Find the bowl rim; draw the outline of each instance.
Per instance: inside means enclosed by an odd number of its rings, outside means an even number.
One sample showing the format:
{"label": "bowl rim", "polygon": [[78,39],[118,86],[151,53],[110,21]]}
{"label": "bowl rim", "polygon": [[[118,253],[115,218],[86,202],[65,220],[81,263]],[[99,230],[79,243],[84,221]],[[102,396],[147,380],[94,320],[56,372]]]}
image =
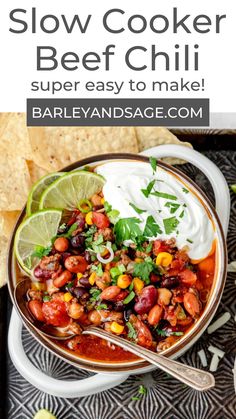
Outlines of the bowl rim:
{"label": "bowl rim", "polygon": [[[211,213],[214,225],[217,229],[218,243],[221,247],[221,253],[223,257],[221,264],[223,268],[219,273],[217,279],[218,289],[214,296],[211,291],[211,296],[203,313],[196,323],[183,338],[178,341],[167,350],[162,352],[164,356],[171,357],[175,357],[189,348],[200,336],[210,322],[219,304],[223,292],[226,279],[227,269],[227,250],[226,241],[221,223],[217,213],[214,207],[208,197],[196,183],[178,168],[172,166],[158,159],[157,158],[158,165],[174,175],[178,175],[181,179],[187,182],[197,194],[198,198],[202,198],[207,210]],[[18,308],[14,298],[14,276],[13,272],[14,248],[14,242],[15,232],[25,215],[26,205],[22,210],[17,220],[12,233],[8,248],[7,266],[8,286],[9,292],[13,305],[19,314],[23,323],[36,340],[48,350],[58,357],[74,366],[93,372],[126,372],[137,371],[151,365],[147,362],[141,360],[124,362],[107,362],[88,359],[71,353],[49,339],[33,328],[31,324],[26,319]],[[95,165],[99,162],[116,160],[120,161],[125,160],[130,160],[148,163],[149,157],[137,154],[129,153],[109,153],[107,154],[97,155],[85,158],[71,164],[59,171],[68,172],[89,165]]]}

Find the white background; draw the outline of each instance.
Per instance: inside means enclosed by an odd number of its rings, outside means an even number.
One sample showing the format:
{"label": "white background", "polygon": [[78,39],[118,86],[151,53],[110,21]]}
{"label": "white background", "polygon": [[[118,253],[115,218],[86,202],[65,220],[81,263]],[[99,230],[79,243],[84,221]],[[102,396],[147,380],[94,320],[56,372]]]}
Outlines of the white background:
{"label": "white background", "polygon": [[[0,100],[0,112],[17,111],[26,111],[26,97],[53,97],[46,92],[34,93],[30,91],[30,85],[33,80],[81,81],[82,85],[87,80],[99,81],[114,80],[119,81],[132,79],[137,80],[142,80],[149,84],[151,80],[178,80],[182,77],[186,80],[198,80],[205,79],[205,91],[184,93],[171,92],[167,93],[155,93],[148,90],[144,92],[131,92],[127,89],[121,91],[120,97],[210,97],[211,112],[236,112],[235,93],[236,50],[235,46],[236,34],[236,0],[216,0],[212,1],[206,0],[191,1],[187,0],[177,0],[159,1],[153,0],[143,1],[105,0],[101,1],[93,0],[80,1],[76,0],[58,1],[43,0],[31,2],[24,0],[8,0],[0,3],[0,51],[1,55]],[[137,72],[130,71],[124,64],[124,56],[127,49],[134,45],[141,45],[148,48],[152,44],[157,45],[158,50],[170,52],[176,43],[193,45],[199,43],[200,71],[177,72],[153,71],[148,70]],[[107,44],[116,44],[116,58],[112,57],[112,69],[109,73],[104,71],[104,66],[98,71],[92,72],[86,71],[80,64],[78,71],[67,71],[61,68],[50,72],[36,72],[36,45],[49,45],[57,48],[59,56],[68,51],[75,51],[80,57],[88,51],[102,52]],[[189,14],[194,18],[197,14],[206,14],[211,17],[213,24],[209,34],[199,34],[195,32],[187,34],[181,29],[178,34],[172,34],[171,27],[165,34],[155,34],[148,27],[143,34],[133,34],[127,29],[126,23],[129,17],[134,14],[142,14],[149,20],[154,14],[163,14],[169,17],[172,22],[172,8],[177,6],[179,17]],[[33,35],[31,31],[31,7],[36,7],[38,20],[46,14],[54,14],[58,17],[64,13],[70,22],[76,13],[84,20],[88,14],[93,14],[86,34],[81,34],[77,29],[71,34],[67,34],[63,26],[54,34],[46,34],[41,31],[38,24],[38,32]],[[112,8],[119,8],[125,10],[125,15],[116,22],[125,26],[126,30],[121,34],[110,34],[103,28],[102,19],[105,12]],[[10,21],[9,12],[15,8],[23,8],[28,10],[25,18],[30,26],[25,34],[12,34],[8,28],[14,24]],[[119,97],[113,93],[99,93],[87,92],[83,88],[78,92],[57,93],[54,97]],[[222,21],[220,34],[215,33],[215,14],[226,14],[227,18]],[[146,53],[146,65],[151,60],[150,54]]]}

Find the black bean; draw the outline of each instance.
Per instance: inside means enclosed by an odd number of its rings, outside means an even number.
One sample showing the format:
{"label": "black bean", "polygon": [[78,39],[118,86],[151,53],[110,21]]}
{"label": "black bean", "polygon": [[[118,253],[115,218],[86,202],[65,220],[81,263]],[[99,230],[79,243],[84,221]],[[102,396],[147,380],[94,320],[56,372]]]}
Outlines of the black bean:
{"label": "black bean", "polygon": [[85,300],[89,298],[89,294],[86,290],[85,288],[81,287],[75,287],[73,290],[73,294],[74,294],[76,298],[83,300]]}
{"label": "black bean", "polygon": [[74,236],[70,239],[70,242],[72,247],[80,250],[80,251],[84,250],[84,247],[85,239],[84,235],[80,234],[78,234]]}
{"label": "black bean", "polygon": [[132,314],[132,310],[130,309],[126,310],[124,312],[124,318],[127,323],[129,320],[130,315]]}
{"label": "black bean", "polygon": [[62,253],[62,257],[63,263],[64,263],[66,259],[70,256],[71,256],[71,253],[69,252],[64,252]]}
{"label": "black bean", "polygon": [[91,288],[91,286],[89,282],[88,276],[84,276],[79,279],[79,283],[85,287],[86,288]]}
{"label": "black bean", "polygon": [[125,307],[122,301],[118,301],[114,303],[113,306],[114,310],[118,312],[120,312],[124,311]]}
{"label": "black bean", "polygon": [[161,287],[166,288],[170,288],[168,289],[174,288],[178,286],[179,286],[180,282],[178,277],[168,277],[164,279],[163,279],[161,283]]}
{"label": "black bean", "polygon": [[87,249],[84,254],[85,259],[90,265],[91,261],[91,255],[89,251]]}
{"label": "black bean", "polygon": [[80,230],[82,231],[84,229],[85,225],[85,219],[83,215],[81,214],[80,214],[76,216],[76,222],[78,226],[78,228],[82,229]]}

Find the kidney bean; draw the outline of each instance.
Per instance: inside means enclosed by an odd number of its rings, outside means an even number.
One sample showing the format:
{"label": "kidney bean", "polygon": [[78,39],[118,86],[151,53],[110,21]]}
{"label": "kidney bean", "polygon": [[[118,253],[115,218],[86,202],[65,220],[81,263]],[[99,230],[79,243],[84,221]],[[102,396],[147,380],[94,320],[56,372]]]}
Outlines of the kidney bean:
{"label": "kidney bean", "polygon": [[68,242],[67,238],[63,237],[59,237],[55,240],[54,245],[55,249],[59,252],[64,252],[68,249],[69,245],[69,240]]}
{"label": "kidney bean", "polygon": [[81,231],[84,229],[85,225],[85,219],[84,217],[81,213],[76,216],[76,220],[75,220],[78,225],[78,228],[82,230]]}
{"label": "kidney bean", "polygon": [[51,278],[51,273],[53,273],[45,269],[40,268],[40,266],[36,266],[36,268],[34,270],[34,275],[37,279],[46,280]]}
{"label": "kidney bean", "polygon": [[29,300],[28,307],[29,309],[33,315],[38,321],[45,322],[45,318],[43,313],[42,308],[43,303],[41,301],[35,300],[31,300],[30,302]]}
{"label": "kidney bean", "polygon": [[84,273],[86,270],[88,265],[84,257],[80,256],[71,256],[67,258],[66,257],[65,263],[64,263],[67,270],[68,270],[73,273]]}
{"label": "kidney bean", "polygon": [[102,300],[106,300],[111,301],[115,300],[117,296],[118,296],[121,290],[118,286],[114,285],[113,285],[104,289],[100,295],[100,297]]}
{"label": "kidney bean", "polygon": [[63,263],[65,262],[66,258],[67,258],[72,255],[71,254],[70,252],[64,252],[61,254]]}
{"label": "kidney bean", "polygon": [[67,270],[66,270],[62,272],[62,274],[55,279],[53,280],[53,284],[55,287],[59,288],[63,286],[72,279],[72,273]]}
{"label": "kidney bean", "polygon": [[89,293],[84,289],[86,288],[80,287],[75,287],[72,291],[76,298],[83,300],[87,300],[85,299],[89,298]]}
{"label": "kidney bean", "polygon": [[187,292],[184,296],[183,302],[186,310],[193,318],[197,318],[199,316],[201,308],[201,304],[197,296],[191,292]]}
{"label": "kidney bean", "polygon": [[85,276],[85,275],[79,279],[78,284],[80,284],[84,287],[87,288],[91,288],[91,283],[90,285],[88,276]]}
{"label": "kidney bean", "polygon": [[70,239],[70,242],[72,247],[80,250],[80,251],[84,250],[85,237],[81,234],[78,234],[74,236]]}
{"label": "kidney bean", "polygon": [[161,287],[166,288],[174,288],[178,286],[179,286],[180,283],[179,278],[175,277],[169,277],[164,279],[163,279],[161,283]]}
{"label": "kidney bean", "polygon": [[129,292],[130,291],[125,290],[121,290],[119,294],[118,293],[117,297],[115,297],[113,301],[120,302],[121,302],[128,296]]}
{"label": "kidney bean", "polygon": [[157,304],[153,307],[152,308],[149,312],[148,317],[148,323],[153,326],[158,324],[161,318],[163,310],[163,308]]}
{"label": "kidney bean", "polygon": [[150,285],[151,286],[144,287],[141,292],[134,306],[134,310],[139,314],[143,314],[148,313],[151,308],[153,307],[156,302],[157,298],[157,290],[154,286]]}

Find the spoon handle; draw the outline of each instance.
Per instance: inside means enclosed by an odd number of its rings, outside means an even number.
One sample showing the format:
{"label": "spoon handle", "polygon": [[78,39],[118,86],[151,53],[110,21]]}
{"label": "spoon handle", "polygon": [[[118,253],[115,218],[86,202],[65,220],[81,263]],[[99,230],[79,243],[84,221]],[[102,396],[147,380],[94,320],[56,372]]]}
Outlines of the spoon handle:
{"label": "spoon handle", "polygon": [[145,348],[131,342],[120,337],[107,332],[102,329],[96,327],[90,326],[82,333],[87,334],[91,334],[109,341],[127,350],[144,359],[150,363],[153,364],[162,370],[171,375],[175,378],[198,391],[203,391],[212,388],[215,384],[215,380],[213,375],[207,372],[188,366],[176,361],[153,352]]}

